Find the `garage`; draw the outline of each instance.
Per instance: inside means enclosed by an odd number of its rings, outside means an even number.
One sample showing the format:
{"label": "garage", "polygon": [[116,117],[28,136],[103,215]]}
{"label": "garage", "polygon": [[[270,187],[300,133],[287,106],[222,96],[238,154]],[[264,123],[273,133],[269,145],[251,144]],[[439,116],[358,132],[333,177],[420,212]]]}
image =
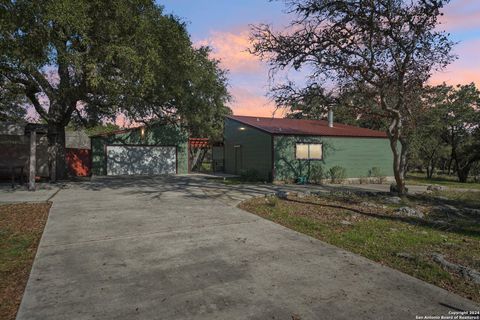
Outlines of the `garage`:
{"label": "garage", "polygon": [[184,174],[188,173],[188,134],[184,128],[170,124],[153,123],[145,126],[120,130],[91,136],[92,172],[93,175],[106,175],[110,176],[127,175],[153,175],[176,174]]}
{"label": "garage", "polygon": [[176,165],[177,162],[176,147],[172,146],[135,146],[107,145],[107,175],[150,175],[171,174],[175,174],[177,170]]}

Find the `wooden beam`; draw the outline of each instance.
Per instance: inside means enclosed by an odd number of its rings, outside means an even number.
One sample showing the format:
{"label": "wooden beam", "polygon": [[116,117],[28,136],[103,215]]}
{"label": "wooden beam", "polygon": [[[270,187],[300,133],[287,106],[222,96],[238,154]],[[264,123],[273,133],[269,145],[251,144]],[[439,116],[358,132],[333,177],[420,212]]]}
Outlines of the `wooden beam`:
{"label": "wooden beam", "polygon": [[28,189],[31,191],[35,191],[35,187],[36,167],[36,143],[37,137],[36,132],[37,131],[33,130],[30,133],[30,151],[29,172],[29,185]]}

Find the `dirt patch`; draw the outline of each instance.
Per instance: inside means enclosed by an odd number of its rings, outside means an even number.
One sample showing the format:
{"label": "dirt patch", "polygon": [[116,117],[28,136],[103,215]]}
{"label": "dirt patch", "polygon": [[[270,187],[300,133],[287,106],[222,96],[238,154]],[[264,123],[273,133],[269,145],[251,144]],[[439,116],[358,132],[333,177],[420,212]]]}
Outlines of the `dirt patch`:
{"label": "dirt patch", "polygon": [[0,205],[0,318],[6,320],[15,319],[17,311],[21,301],[40,239],[44,229],[51,203],[24,203],[22,204],[14,204]]}

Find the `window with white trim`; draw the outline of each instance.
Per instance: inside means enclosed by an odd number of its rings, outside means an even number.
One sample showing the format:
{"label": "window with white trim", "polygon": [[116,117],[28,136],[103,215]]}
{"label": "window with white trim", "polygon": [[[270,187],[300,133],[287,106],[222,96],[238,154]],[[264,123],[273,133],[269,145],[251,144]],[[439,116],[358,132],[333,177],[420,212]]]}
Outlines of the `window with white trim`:
{"label": "window with white trim", "polygon": [[310,144],[306,143],[297,143],[296,146],[296,159],[301,160],[322,160],[323,158],[323,144],[315,143]]}

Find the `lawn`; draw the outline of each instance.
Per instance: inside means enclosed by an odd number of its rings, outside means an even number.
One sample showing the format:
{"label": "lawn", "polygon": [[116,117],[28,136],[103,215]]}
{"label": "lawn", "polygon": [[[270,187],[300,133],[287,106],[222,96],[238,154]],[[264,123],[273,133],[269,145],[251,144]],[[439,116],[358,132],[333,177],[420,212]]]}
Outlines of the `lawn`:
{"label": "lawn", "polygon": [[[292,229],[361,255],[387,266],[391,267],[480,303],[480,286],[452,272],[445,270],[431,258],[433,253],[443,254],[447,260],[480,271],[480,215],[456,217],[435,211],[436,200],[431,195],[406,198],[399,204],[393,205],[385,203],[373,196],[337,195],[331,194],[326,196],[290,197],[284,200],[273,197],[251,199],[240,204],[241,208]],[[402,217],[394,214],[395,207],[407,205],[419,207],[426,214],[426,218]],[[450,204],[458,200],[442,200]]]}
{"label": "lawn", "polygon": [[5,320],[14,319],[18,310],[36,252],[47,218],[51,203],[30,203],[28,204],[16,204],[0,205],[0,318]]}
{"label": "lawn", "polygon": [[480,183],[476,182],[470,181],[466,183],[462,183],[458,182],[458,178],[456,176],[440,175],[435,176],[431,179],[427,179],[425,174],[419,173],[409,173],[407,177],[406,183],[412,185],[440,185],[452,188],[467,189],[473,189],[480,190]]}

